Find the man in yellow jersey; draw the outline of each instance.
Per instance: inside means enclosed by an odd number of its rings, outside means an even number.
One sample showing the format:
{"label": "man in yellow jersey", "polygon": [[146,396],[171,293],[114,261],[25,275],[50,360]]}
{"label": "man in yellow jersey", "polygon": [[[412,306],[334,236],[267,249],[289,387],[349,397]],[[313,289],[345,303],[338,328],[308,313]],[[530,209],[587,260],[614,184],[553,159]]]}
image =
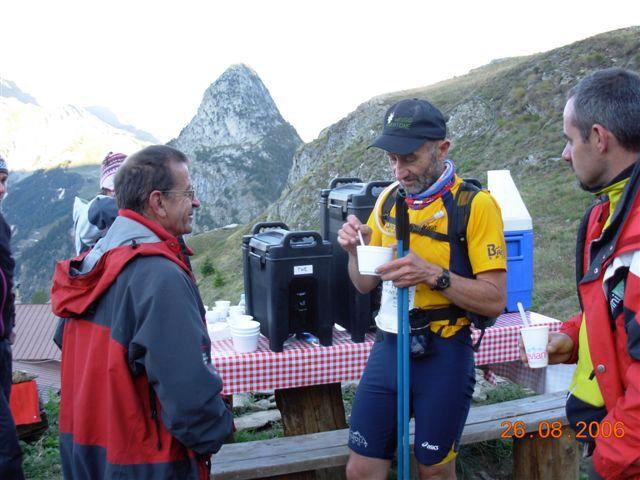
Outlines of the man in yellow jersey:
{"label": "man in yellow jersey", "polygon": [[359,244],[358,231],[369,245],[390,246],[395,244],[395,237],[379,227],[380,208],[375,209],[366,225],[351,215],[338,233],[338,241],[349,254],[349,276],[360,293],[367,293],[383,281],[381,308],[376,320],[378,335],[357,392],[350,423],[348,479],[386,479],[396,447],[396,344],[397,322],[394,305],[397,287],[408,287],[412,328],[410,372],[410,401],[415,420],[415,451],[421,478],[455,479],[455,457],[468,412],[475,382],[473,352],[469,326],[471,313],[489,317],[499,316],[506,304],[506,252],[501,215],[498,205],[487,191],[478,191],[471,202],[466,229],[466,244],[464,248],[455,239],[451,220],[456,212],[458,192],[463,184],[447,154],[451,143],[446,137],[446,124],[441,112],[426,100],[407,99],[390,106],[385,116],[383,133],[370,145],[384,150],[393,174],[407,194],[410,221],[420,232],[410,234],[410,254],[380,266],[376,276],[360,275],[355,247]]}
{"label": "man in yellow jersey", "polygon": [[[613,68],[595,72],[584,79],[570,91],[564,111],[563,133],[568,141],[561,156],[572,168],[582,188],[596,195],[596,202],[587,211],[578,232],[576,273],[581,312],[564,323],[560,333],[551,333],[548,348],[550,363],[578,363],[566,405],[568,419],[578,434],[585,439],[585,454],[594,456],[590,479],[640,479],[640,300],[640,134],[640,76],[627,70]],[[521,345],[521,357],[526,362]]]}

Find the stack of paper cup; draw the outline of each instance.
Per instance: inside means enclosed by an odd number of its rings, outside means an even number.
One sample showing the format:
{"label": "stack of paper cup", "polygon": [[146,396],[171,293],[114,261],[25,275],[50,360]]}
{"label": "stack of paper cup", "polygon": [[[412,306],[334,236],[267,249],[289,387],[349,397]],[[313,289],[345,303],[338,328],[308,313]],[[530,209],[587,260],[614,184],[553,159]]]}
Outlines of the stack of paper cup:
{"label": "stack of paper cup", "polygon": [[548,355],[547,348],[549,336],[549,325],[539,325],[538,326],[526,327],[521,329],[521,333],[528,362],[530,368],[542,368],[548,366]]}
{"label": "stack of paper cup", "polygon": [[230,326],[234,349],[238,353],[249,353],[256,350],[258,341],[260,334],[260,323],[252,320],[242,319],[237,316]]}
{"label": "stack of paper cup", "polygon": [[365,246],[361,245],[356,247],[359,272],[363,275],[379,275],[375,272],[376,268],[392,260],[393,258],[393,249],[388,247],[372,246]]}

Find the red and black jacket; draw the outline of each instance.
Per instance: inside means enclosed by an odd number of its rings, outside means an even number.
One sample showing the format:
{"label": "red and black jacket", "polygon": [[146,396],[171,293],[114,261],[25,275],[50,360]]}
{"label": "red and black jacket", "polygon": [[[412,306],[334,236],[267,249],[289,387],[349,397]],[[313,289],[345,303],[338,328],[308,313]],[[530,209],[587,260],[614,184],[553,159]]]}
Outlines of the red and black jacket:
{"label": "red and black jacket", "polygon": [[[585,315],[589,350],[594,369],[593,373],[605,402],[606,416],[600,422],[608,422],[610,426],[622,425],[625,433],[621,436],[599,436],[595,438],[594,465],[599,474],[608,479],[640,478],[640,276],[632,269],[627,272],[622,308],[612,315],[609,301],[603,284],[605,271],[615,258],[627,253],[640,250],[640,162],[637,161],[608,227],[603,231],[610,213],[608,200],[602,199],[586,213],[578,235],[577,270],[578,293],[582,309]],[[580,313],[564,323],[561,331],[572,338],[574,346],[572,357],[567,363],[576,363],[578,355],[579,333],[582,317]]]}
{"label": "red and black jacket", "polygon": [[58,336],[62,350],[62,384],[60,418],[60,448],[65,478],[81,479],[134,478],[165,479],[173,478],[208,479],[207,461],[211,454],[217,452],[232,430],[232,415],[220,396],[222,381],[211,363],[210,342],[204,321],[204,308],[190,271],[185,264],[178,241],[156,224],[131,211],[122,210],[107,235],[94,248],[103,252],[86,273],[82,273],[91,252],[57,264],[52,289],[52,309],[62,320]]}

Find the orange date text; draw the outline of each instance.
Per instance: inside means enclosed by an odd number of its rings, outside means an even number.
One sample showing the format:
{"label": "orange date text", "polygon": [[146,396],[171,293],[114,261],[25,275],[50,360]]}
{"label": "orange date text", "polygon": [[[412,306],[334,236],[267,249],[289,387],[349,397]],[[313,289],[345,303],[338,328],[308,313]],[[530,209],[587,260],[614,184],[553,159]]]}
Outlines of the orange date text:
{"label": "orange date text", "polygon": [[504,439],[513,438],[534,438],[534,436],[541,438],[550,438],[557,439],[563,436],[571,437],[581,440],[590,440],[600,438],[623,438],[625,434],[624,424],[620,421],[613,423],[606,420],[599,422],[594,421],[590,422],[579,421],[576,425],[576,431],[569,429],[563,429],[563,424],[559,421],[547,422],[549,421],[542,421],[532,428],[527,429],[527,424],[523,421],[513,421],[505,420],[500,424],[503,429],[501,432],[500,437]]}

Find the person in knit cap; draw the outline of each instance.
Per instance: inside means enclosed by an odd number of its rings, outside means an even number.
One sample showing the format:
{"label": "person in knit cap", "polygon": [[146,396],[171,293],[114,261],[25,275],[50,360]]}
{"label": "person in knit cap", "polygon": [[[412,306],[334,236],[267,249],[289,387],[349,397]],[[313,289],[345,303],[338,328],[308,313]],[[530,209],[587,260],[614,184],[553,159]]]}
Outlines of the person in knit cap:
{"label": "person in knit cap", "polygon": [[126,154],[109,152],[103,161],[101,167],[100,182],[101,194],[113,197],[114,195],[114,178],[120,167],[127,158]]}
{"label": "person in knit cap", "polygon": [[[0,478],[8,480],[21,480],[25,478],[22,469],[22,454],[19,445],[15,426],[9,406],[9,398],[12,382],[12,360],[11,345],[16,337],[13,331],[15,317],[14,296],[12,290],[14,269],[15,265],[10,248],[11,229],[0,213]],[[0,155],[0,201],[4,197],[9,172],[5,161]]]}
{"label": "person in knit cap", "polygon": [[77,256],[92,247],[99,239],[103,237],[117,216],[118,211],[114,195],[114,179],[117,172],[127,158],[126,154],[109,152],[102,162],[100,176],[100,194],[89,202],[79,197],[75,197],[73,214],[74,228],[74,242]]}

